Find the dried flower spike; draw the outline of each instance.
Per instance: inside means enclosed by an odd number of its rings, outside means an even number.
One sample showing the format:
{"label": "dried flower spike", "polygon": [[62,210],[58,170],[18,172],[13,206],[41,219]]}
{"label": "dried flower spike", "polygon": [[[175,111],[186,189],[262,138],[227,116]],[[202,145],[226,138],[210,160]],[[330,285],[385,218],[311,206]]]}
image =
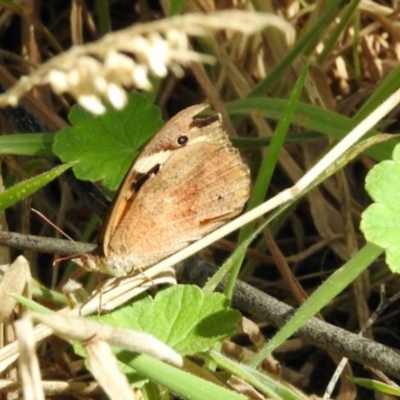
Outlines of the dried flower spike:
{"label": "dried flower spike", "polygon": [[231,10],[208,15],[191,14],[134,26],[108,35],[96,42],[74,47],[43,64],[29,76],[22,77],[18,83],[7,92],[0,96],[0,106],[16,105],[20,97],[36,85],[49,84],[57,94],[69,93],[85,108],[95,114],[105,113],[104,99],[117,109],[123,108],[127,101],[125,88],[132,87],[141,90],[151,90],[150,74],[163,78],[170,70],[178,76],[183,75],[183,68],[193,62],[209,63],[215,61],[212,56],[197,53],[191,49],[188,36],[204,35],[215,29],[233,29],[247,34],[256,32],[267,25],[273,25],[285,32],[292,32],[291,26],[282,19],[273,15]]}

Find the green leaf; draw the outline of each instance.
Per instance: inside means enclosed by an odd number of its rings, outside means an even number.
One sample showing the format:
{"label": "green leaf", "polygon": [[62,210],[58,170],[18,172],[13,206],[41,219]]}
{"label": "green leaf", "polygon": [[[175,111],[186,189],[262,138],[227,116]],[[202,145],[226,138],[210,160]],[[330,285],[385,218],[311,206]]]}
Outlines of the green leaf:
{"label": "green leaf", "polygon": [[54,135],[49,133],[35,133],[31,134],[27,133],[20,134],[4,135],[0,136],[0,154],[35,156],[33,155],[48,156],[53,156],[52,147]]}
{"label": "green leaf", "polygon": [[0,194],[0,210],[3,210],[18,202],[32,194],[45,185],[60,175],[66,170],[76,163],[72,162],[67,164],[57,167],[51,170],[14,186],[4,192]]}
{"label": "green leaf", "polygon": [[163,123],[160,110],[156,107],[144,96],[138,93],[133,93],[128,96],[128,105],[120,112],[108,106],[106,114],[99,116],[94,116],[77,105],[72,107],[69,116],[69,120],[73,126],[65,128],[56,134],[53,150],[64,162],[71,161],[80,161],[72,168],[78,179],[94,181],[101,180],[104,186],[111,190],[116,190],[133,161],[136,157],[142,145],[146,142],[162,127]]}
{"label": "green leaf", "polygon": [[192,354],[205,351],[233,334],[236,330],[241,317],[238,311],[228,309],[228,303],[226,297],[219,293],[205,294],[197,286],[183,285],[178,285],[158,292],[154,299],[149,296],[144,297],[128,306],[119,309],[112,313],[100,317],[100,321],[110,325],[142,331],[149,333],[173,348],[182,355]]}
{"label": "green leaf", "polygon": [[374,166],[368,174],[366,178],[366,190],[374,201],[363,213],[360,227],[366,238],[370,242],[386,250],[386,261],[390,269],[394,272],[400,273],[400,244],[398,240],[398,233],[400,229],[400,183],[399,179],[400,175],[400,145],[397,145],[394,150],[392,160],[386,160]]}
{"label": "green leaf", "polygon": [[[127,329],[133,329],[151,334],[171,347],[182,355],[198,353],[209,349],[237,331],[237,326],[241,317],[239,311],[228,309],[228,302],[225,296],[219,293],[215,293],[204,295],[197,286],[183,285],[177,285],[157,293],[154,299],[148,295],[143,296],[130,305],[124,306],[114,311],[94,318],[95,320],[109,325]],[[139,356],[121,349],[115,349],[121,370],[128,376],[129,381],[139,388],[145,381],[145,377],[153,377],[157,382],[161,382],[166,372],[160,372],[161,377],[154,377],[155,371],[136,364],[138,357],[149,357],[143,354]],[[77,354],[86,357],[85,351],[81,344],[74,342],[74,349]],[[162,367],[161,371],[166,368],[166,364],[158,361]]]}

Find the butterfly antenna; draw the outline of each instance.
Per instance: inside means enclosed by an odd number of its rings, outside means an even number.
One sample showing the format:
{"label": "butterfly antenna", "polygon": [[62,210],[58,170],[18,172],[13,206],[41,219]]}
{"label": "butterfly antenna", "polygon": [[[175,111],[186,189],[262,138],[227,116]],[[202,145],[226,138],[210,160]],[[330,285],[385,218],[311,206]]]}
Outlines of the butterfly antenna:
{"label": "butterfly antenna", "polygon": [[31,210],[39,216],[51,226],[55,229],[65,237],[75,244],[77,244],[75,240],[74,240],[67,234],[63,231],[51,221],[43,214],[39,211],[33,208]]}

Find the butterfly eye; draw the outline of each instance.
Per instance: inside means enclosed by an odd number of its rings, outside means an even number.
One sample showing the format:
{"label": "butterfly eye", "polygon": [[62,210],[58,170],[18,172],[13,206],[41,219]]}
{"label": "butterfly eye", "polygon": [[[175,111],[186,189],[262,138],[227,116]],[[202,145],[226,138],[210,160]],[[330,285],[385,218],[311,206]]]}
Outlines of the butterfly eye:
{"label": "butterfly eye", "polygon": [[189,139],[188,136],[184,135],[177,137],[177,144],[181,146],[182,146],[187,143]]}

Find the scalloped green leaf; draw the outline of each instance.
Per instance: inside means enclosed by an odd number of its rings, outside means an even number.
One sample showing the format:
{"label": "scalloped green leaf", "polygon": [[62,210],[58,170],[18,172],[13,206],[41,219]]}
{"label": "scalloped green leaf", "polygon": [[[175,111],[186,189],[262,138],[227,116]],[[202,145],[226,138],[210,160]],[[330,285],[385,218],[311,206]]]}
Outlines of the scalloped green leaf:
{"label": "scalloped green leaf", "polygon": [[62,165],[51,170],[20,183],[8,189],[4,192],[0,194],[0,210],[3,210],[20,201],[37,191],[39,189],[47,184],[60,175],[66,170],[75,164],[75,162],[70,162],[70,163]]}
{"label": "scalloped green leaf", "polygon": [[128,306],[119,309],[109,314],[100,317],[101,321],[110,325],[142,331],[149,333],[173,348],[182,355],[193,354],[207,350],[236,332],[241,316],[238,311],[229,309],[229,304],[226,297],[219,293],[204,294],[197,286],[183,285],[177,285],[159,292],[154,298],[146,296]]}
{"label": "scalloped green leaf", "polygon": [[160,109],[155,106],[143,95],[139,93],[133,93],[128,96],[128,105],[120,112],[108,105],[106,114],[99,116],[94,116],[77,105],[72,107],[69,114],[69,119],[72,125],[63,129],[56,134],[53,146],[54,153],[64,162],[79,161],[73,168],[74,173],[79,180],[101,181],[104,186],[110,190],[116,190],[142,147],[163,125]]}
{"label": "scalloped green leaf", "polygon": [[392,160],[386,160],[374,166],[368,174],[366,178],[366,190],[374,201],[363,213],[360,227],[366,238],[370,242],[385,249],[387,264],[392,271],[399,273],[400,269],[400,243],[398,239],[398,235],[400,228],[400,145],[397,145],[393,152]]}

